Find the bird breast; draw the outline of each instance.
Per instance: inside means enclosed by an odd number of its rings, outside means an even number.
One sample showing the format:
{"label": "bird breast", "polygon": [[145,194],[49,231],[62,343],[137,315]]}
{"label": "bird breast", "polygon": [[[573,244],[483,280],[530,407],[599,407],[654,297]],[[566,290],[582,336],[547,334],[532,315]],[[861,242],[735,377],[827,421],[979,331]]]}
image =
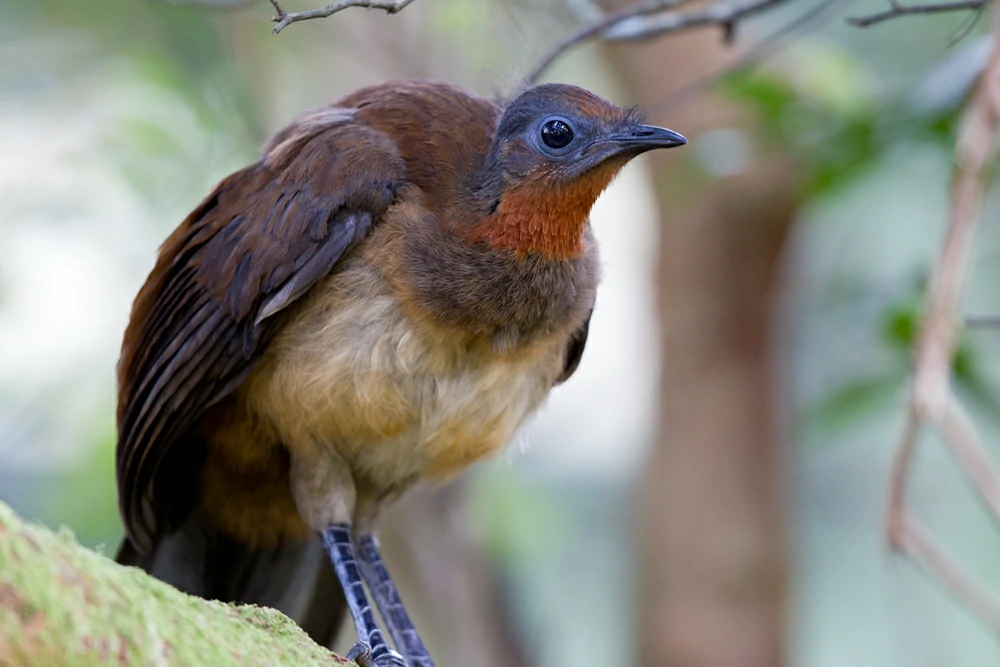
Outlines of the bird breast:
{"label": "bird breast", "polygon": [[333,451],[350,465],[359,495],[378,496],[400,490],[420,478],[450,476],[476,460],[499,450],[511,440],[519,426],[542,402],[562,370],[569,333],[580,323],[570,318],[557,327],[518,338],[516,343],[499,350],[493,337],[474,336],[469,329],[438,321],[432,312],[418,306],[397,271],[402,252],[398,227],[387,221],[379,225],[360,250],[345,261],[341,269],[321,283],[274,340],[247,385],[243,400],[257,420],[266,425],[294,456],[322,456],[324,450]]}

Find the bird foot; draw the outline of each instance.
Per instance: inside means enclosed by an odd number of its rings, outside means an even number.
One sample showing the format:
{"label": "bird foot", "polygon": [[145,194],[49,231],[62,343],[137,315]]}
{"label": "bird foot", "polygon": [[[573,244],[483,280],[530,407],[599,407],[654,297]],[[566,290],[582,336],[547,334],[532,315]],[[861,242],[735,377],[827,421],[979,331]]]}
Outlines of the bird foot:
{"label": "bird foot", "polygon": [[346,659],[354,663],[360,667],[373,667],[373,660],[370,647],[366,642],[356,642],[347,653]]}
{"label": "bird foot", "polygon": [[366,642],[356,642],[347,653],[346,657],[349,661],[353,661],[359,667],[408,667],[406,662],[400,654],[393,650],[386,647],[377,657],[373,656],[371,648]]}
{"label": "bird foot", "polygon": [[391,649],[387,649],[386,651],[373,659],[374,667],[408,667],[406,660],[398,653]]}

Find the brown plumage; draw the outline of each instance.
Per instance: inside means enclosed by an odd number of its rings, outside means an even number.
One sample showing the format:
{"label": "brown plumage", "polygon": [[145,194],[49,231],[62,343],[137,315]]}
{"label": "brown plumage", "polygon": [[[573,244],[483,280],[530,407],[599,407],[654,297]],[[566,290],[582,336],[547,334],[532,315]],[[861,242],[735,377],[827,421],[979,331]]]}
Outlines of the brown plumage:
{"label": "brown plumage", "polygon": [[[642,125],[639,117],[575,87],[551,85],[530,89],[505,109],[446,84],[413,81],[366,88],[300,118],[269,140],[259,161],[223,180],[163,244],[158,261],[135,301],[119,364],[117,471],[121,510],[127,536],[119,557],[198,595],[277,605],[299,619],[321,642],[330,640],[338,616],[336,599],[326,606],[309,594],[332,575],[311,533],[342,524],[363,535],[371,532],[380,508],[421,479],[446,477],[499,450],[556,384],[572,375],[582,355],[597,283],[597,252],[587,221],[593,202],[627,160],[646,149],[682,144],[678,134]],[[410,664],[432,665],[410,646]],[[376,664],[395,664],[385,651]]]}

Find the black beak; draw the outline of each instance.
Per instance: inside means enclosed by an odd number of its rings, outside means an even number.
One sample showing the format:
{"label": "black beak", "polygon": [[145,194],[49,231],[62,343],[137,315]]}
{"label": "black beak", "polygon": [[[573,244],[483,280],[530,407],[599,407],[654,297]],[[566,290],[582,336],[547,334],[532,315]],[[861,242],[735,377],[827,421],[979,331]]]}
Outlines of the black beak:
{"label": "black beak", "polygon": [[644,151],[663,148],[670,148],[684,145],[688,142],[681,134],[665,128],[648,125],[639,125],[629,131],[616,134],[610,139],[624,150],[631,150]]}
{"label": "black beak", "polygon": [[580,157],[574,164],[574,174],[582,173],[610,159],[623,157],[626,161],[651,150],[681,146],[687,143],[686,138],[674,131],[660,127],[648,125],[632,125],[629,129],[604,135],[585,148]]}

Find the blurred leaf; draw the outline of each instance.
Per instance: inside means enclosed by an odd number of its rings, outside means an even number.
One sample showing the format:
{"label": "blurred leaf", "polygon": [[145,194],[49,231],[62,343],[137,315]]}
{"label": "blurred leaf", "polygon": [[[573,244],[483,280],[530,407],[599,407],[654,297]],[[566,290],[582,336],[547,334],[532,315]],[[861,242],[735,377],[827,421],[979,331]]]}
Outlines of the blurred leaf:
{"label": "blurred leaf", "polygon": [[985,365],[981,360],[978,352],[966,341],[960,340],[952,365],[956,388],[969,398],[992,418],[1000,420],[1000,388],[988,378],[984,371]]}
{"label": "blurred leaf", "polygon": [[799,43],[787,60],[791,71],[790,78],[794,78],[794,87],[803,97],[812,101],[819,107],[841,117],[863,115],[875,107],[874,97],[875,84],[866,64],[847,49],[831,41],[821,39]]}
{"label": "blurred leaf", "polygon": [[153,157],[158,158],[179,156],[184,154],[184,147],[175,133],[170,131],[162,125],[144,118],[131,117],[122,120],[116,130],[129,140],[129,150],[141,153],[145,157]]}
{"label": "blurred leaf", "polygon": [[806,419],[813,426],[823,430],[834,430],[842,428],[854,421],[874,414],[886,407],[905,388],[908,369],[903,363],[880,374],[854,379],[835,389],[809,410]]}
{"label": "blurred leaf", "polygon": [[484,477],[482,483],[473,485],[472,512],[474,523],[479,529],[483,540],[492,554],[509,562],[522,560],[527,556],[550,553],[563,547],[571,540],[570,529],[571,524],[564,499],[547,487],[532,484],[517,476],[503,471],[494,471],[491,475]]}
{"label": "blurred leaf", "polygon": [[877,88],[862,63],[842,49],[822,44],[806,49],[772,67],[741,70],[720,78],[717,89],[755,112],[768,142],[780,142],[780,148],[794,153],[807,171],[805,195],[809,197],[824,195],[858,179],[892,146],[903,141],[927,140],[952,145],[960,105],[916,105],[910,96],[893,99],[873,94]]}
{"label": "blurred leaf", "polygon": [[840,125],[837,132],[826,140],[813,155],[813,168],[807,191],[814,196],[859,177],[863,171],[870,167],[886,146],[879,141],[876,125],[876,117],[869,115],[850,119]]}
{"label": "blurred leaf", "polygon": [[[985,365],[976,350],[966,338],[965,332],[960,332],[952,362],[952,372],[955,385],[966,394],[993,417],[1000,420],[1000,390],[989,379],[984,371]],[[910,354],[916,343],[922,311],[918,299],[914,296],[891,306],[885,313],[882,326],[883,338],[889,347]]]}
{"label": "blurred leaf", "polygon": [[920,301],[914,296],[889,306],[883,315],[882,322],[882,340],[891,348],[908,352],[912,349],[915,342],[921,313]]}
{"label": "blurred leaf", "polygon": [[736,72],[720,78],[719,86],[724,93],[750,106],[758,115],[766,130],[784,138],[785,132],[784,121],[789,110],[799,102],[799,96],[790,83],[769,72],[758,70]]}
{"label": "blurred leaf", "polygon": [[[883,408],[906,387],[912,368],[912,356],[917,339],[922,311],[923,279],[914,284],[911,292],[887,306],[881,315],[880,340],[884,346],[895,354],[895,361],[883,372],[853,378],[832,390],[807,412],[806,420],[814,427],[830,430],[842,428],[855,420],[868,416]],[[1000,388],[987,376],[981,356],[964,335],[960,334],[952,364],[953,379],[955,386],[994,418],[1000,419]]]}
{"label": "blurred leaf", "polygon": [[770,141],[778,141],[799,154],[800,160],[808,170],[806,194],[815,196],[852,179],[872,163],[884,147],[879,136],[876,109],[862,106],[858,102],[831,104],[824,104],[814,95],[807,95],[774,72],[751,71],[737,73],[721,79],[723,91],[752,108],[756,113]]}

